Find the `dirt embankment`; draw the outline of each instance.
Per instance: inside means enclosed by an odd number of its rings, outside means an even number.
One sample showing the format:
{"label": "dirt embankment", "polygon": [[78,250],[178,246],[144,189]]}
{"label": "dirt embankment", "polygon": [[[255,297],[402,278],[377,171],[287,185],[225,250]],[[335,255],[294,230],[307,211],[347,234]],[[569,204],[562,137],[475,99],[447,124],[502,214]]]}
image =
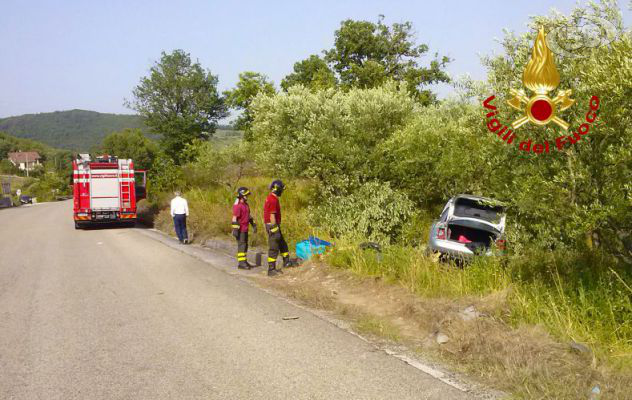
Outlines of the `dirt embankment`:
{"label": "dirt embankment", "polygon": [[481,298],[446,299],[422,298],[401,287],[375,278],[359,277],[347,271],[332,268],[319,261],[289,270],[276,279],[257,278],[261,285],[278,291],[308,306],[329,311],[351,323],[356,331],[373,339],[402,344],[430,359],[448,365],[453,369],[473,377],[485,384],[522,398],[535,399],[577,399],[588,398],[591,389],[597,387],[608,399],[632,399],[628,390],[632,385],[631,377],[602,370],[588,348],[576,343],[561,343],[553,339],[544,329],[537,326],[524,326],[512,327],[501,321],[501,316],[507,312],[507,293],[501,292]]}

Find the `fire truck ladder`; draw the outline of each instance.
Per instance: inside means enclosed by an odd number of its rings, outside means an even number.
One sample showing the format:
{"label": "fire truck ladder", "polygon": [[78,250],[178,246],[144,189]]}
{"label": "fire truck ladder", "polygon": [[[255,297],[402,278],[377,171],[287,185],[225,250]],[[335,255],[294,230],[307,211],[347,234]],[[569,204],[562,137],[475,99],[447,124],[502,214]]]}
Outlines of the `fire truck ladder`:
{"label": "fire truck ladder", "polygon": [[[121,208],[126,209],[131,207],[131,185],[132,179],[128,178],[130,177],[129,164],[121,164],[119,173],[121,197]],[[128,177],[124,177],[125,174]]]}

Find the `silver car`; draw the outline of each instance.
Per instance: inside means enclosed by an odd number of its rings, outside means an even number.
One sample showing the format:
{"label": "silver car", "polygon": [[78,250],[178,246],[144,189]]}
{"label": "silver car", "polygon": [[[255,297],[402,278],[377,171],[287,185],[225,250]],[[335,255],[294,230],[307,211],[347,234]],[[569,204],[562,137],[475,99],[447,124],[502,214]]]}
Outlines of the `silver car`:
{"label": "silver car", "polygon": [[435,221],[431,227],[428,246],[429,250],[442,256],[465,259],[470,258],[475,255],[490,255],[494,247],[502,252],[505,248],[505,206],[501,203],[492,199],[476,196],[462,194],[454,197],[447,202],[438,221]]}

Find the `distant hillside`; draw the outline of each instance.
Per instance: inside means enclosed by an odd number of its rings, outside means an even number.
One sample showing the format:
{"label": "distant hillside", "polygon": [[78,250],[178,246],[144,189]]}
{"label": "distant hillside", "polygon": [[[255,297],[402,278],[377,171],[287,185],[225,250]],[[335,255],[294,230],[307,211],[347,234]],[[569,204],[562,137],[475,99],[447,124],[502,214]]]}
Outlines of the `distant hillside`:
{"label": "distant hillside", "polygon": [[127,128],[138,128],[147,131],[140,117],[135,115],[110,114],[81,110],[71,110],[48,113],[30,114],[0,119],[0,130],[11,134],[17,137],[37,140],[54,147],[84,151],[89,150],[92,146],[100,144],[102,140],[107,134]]}
{"label": "distant hillside", "polygon": [[[54,147],[78,151],[88,151],[102,142],[103,138],[110,133],[128,128],[138,128],[148,134],[148,129],[143,123],[141,117],[136,115],[112,114],[75,109],[75,110],[53,112],[49,113],[29,114],[0,119],[0,132],[5,132],[17,137],[36,140]],[[229,125],[218,125],[218,136],[224,139],[234,136],[235,132]],[[221,131],[227,131],[223,137]]]}

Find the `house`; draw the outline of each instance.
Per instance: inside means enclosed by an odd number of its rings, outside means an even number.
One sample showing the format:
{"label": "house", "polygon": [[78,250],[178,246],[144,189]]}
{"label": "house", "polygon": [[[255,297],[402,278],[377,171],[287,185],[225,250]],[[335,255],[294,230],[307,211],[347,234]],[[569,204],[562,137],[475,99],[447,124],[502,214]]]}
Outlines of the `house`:
{"label": "house", "polygon": [[16,166],[21,170],[26,171],[31,171],[37,166],[41,165],[39,161],[41,158],[38,152],[23,152],[12,152],[8,153],[8,158],[11,163]]}

